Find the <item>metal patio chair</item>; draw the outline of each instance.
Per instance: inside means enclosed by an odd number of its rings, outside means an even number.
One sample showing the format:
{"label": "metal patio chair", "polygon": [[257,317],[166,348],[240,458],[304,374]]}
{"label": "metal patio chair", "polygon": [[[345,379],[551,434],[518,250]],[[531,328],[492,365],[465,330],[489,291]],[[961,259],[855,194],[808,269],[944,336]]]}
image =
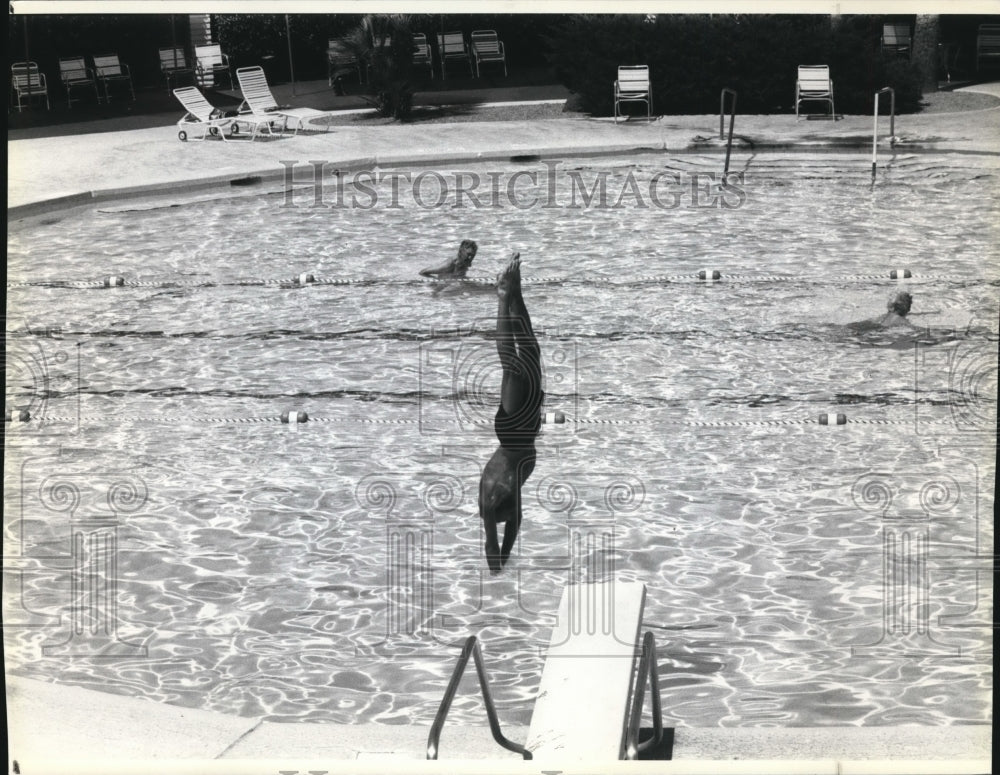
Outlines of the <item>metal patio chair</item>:
{"label": "metal patio chair", "polygon": [[67,94],[67,107],[71,108],[73,100],[71,91],[75,88],[93,89],[97,103],[101,101],[96,78],[92,72],[86,65],[84,57],[63,58],[59,60],[61,82]]}
{"label": "metal patio chair", "polygon": [[496,32],[492,30],[476,30],[471,33],[471,50],[475,63],[476,77],[480,77],[481,64],[485,62],[499,62],[503,64],[505,78],[507,74],[507,66],[503,42],[499,40]]}
{"label": "metal patio chair", "polygon": [[642,102],[646,104],[647,110],[647,121],[652,119],[652,97],[649,67],[645,65],[634,65],[632,66],[618,66],[618,78],[614,83],[614,115],[616,124],[620,115],[620,104],[628,102]]}
{"label": "metal patio chair", "polygon": [[118,83],[127,83],[133,101],[135,101],[135,94],[132,79],[128,65],[121,62],[116,53],[93,57],[94,73],[104,90],[106,103],[111,101],[109,84]]}
{"label": "metal patio chair", "polygon": [[834,104],[833,82],[830,76],[829,65],[799,65],[795,97],[796,118],[800,118],[800,103],[807,101],[821,101],[829,103],[831,112],[830,117],[835,119],[836,115]]}

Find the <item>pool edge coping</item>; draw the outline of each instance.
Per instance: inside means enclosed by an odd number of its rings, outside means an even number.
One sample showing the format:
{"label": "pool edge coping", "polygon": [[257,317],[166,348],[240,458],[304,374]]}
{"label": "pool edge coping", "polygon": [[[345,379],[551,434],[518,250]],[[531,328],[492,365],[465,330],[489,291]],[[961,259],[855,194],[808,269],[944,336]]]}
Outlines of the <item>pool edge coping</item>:
{"label": "pool edge coping", "polygon": [[[669,148],[664,140],[620,146],[595,145],[563,146],[528,149],[444,153],[432,151],[426,154],[386,154],[331,160],[327,162],[333,169],[349,172],[380,167],[386,168],[413,167],[460,163],[539,161],[570,157],[576,158],[607,157],[640,152],[694,153],[724,147],[723,143],[714,139],[692,140],[683,148]],[[98,189],[36,200],[7,208],[8,221],[14,221],[95,204],[178,193],[231,188],[245,182],[268,183],[289,178],[288,167],[269,167],[237,173],[197,176],[183,179],[146,184]],[[764,151],[816,151],[867,149],[869,143],[853,138],[833,139],[814,142],[806,141],[754,141],[743,138],[738,150]],[[948,153],[949,149],[936,147],[933,142],[895,145],[893,152],[933,152]]]}

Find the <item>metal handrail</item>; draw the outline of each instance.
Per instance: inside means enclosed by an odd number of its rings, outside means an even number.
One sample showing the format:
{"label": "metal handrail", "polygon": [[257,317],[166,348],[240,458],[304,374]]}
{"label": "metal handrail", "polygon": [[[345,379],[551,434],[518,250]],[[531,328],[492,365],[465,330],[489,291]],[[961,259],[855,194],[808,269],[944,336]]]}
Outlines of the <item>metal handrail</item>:
{"label": "metal handrail", "polygon": [[[661,703],[655,645],[653,633],[647,631],[644,636],[638,674],[637,673],[625,743],[626,760],[637,760],[640,753],[660,744],[663,734]],[[653,736],[642,743],[638,741],[647,677],[651,686],[653,725],[654,727]]]}
{"label": "metal handrail", "polygon": [[727,93],[732,95],[728,141],[726,148],[726,156],[723,177],[723,182],[725,182],[728,174],[733,135],[733,131],[737,97],[737,93],[734,89],[722,88],[720,95],[720,140],[723,140],[724,128],[725,100]]}
{"label": "metal handrail", "polygon": [[489,683],[477,637],[469,636],[464,643],[461,654],[455,667],[430,731],[428,739],[426,758],[430,760],[437,760],[440,736],[448,713],[470,656],[474,658],[478,678],[491,730],[494,740],[504,748],[522,755],[525,760],[532,760],[532,755],[526,748],[506,738],[501,732],[498,718],[489,687]]}
{"label": "metal handrail", "polygon": [[876,178],[877,158],[877,144],[878,128],[879,106],[879,96],[887,91],[890,95],[890,147],[894,146],[895,140],[894,124],[895,108],[895,93],[893,87],[884,87],[875,93],[874,98],[873,129],[872,156],[872,184],[874,184]]}

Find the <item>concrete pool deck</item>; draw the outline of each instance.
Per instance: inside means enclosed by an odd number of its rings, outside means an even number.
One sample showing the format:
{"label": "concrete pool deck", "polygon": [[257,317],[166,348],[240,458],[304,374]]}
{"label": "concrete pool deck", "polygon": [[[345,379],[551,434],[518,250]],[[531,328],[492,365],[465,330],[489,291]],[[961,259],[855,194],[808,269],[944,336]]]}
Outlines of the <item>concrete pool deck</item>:
{"label": "concrete pool deck", "polygon": [[[322,160],[340,168],[505,161],[511,157],[535,155],[552,158],[629,152],[638,149],[676,153],[694,151],[720,155],[720,173],[724,144],[719,139],[719,116],[665,116],[651,122],[636,120],[615,124],[611,119],[568,118],[403,125],[332,125],[328,130],[253,141],[243,137],[231,141],[179,142],[176,124],[144,129],[8,141],[8,215],[12,218],[91,202],[209,184],[227,185],[230,179],[254,177],[280,179],[288,164]],[[855,150],[862,168],[871,163],[872,116],[845,116],[841,121],[796,119],[791,115],[737,115],[735,128],[734,155],[765,149]],[[880,117],[880,159],[917,150],[1000,155],[1000,107],[985,110],[896,116],[896,148],[889,148],[889,118]],[[967,89],[1000,97],[1000,84],[984,84]]]}
{"label": "concrete pool deck", "polygon": [[[342,166],[471,162],[537,155],[550,157],[618,153],[644,149],[674,153],[697,151],[722,159],[718,116],[667,116],[650,123],[576,118],[409,126],[334,125],[329,131],[262,141],[180,143],[175,124],[145,129],[9,141],[8,212],[10,219],[110,199],[230,183],[231,178],[282,177],[287,162],[321,160]],[[538,773],[543,765],[523,761],[495,745],[486,726],[447,727],[441,743],[442,762],[423,763],[428,727],[387,725],[281,724],[176,707],[79,688],[7,676],[9,756],[25,774],[49,772],[154,773],[378,771],[412,770],[477,772],[497,769]],[[848,773],[889,772],[979,773],[991,771],[991,730],[990,726],[677,729],[672,762],[622,763],[622,769],[663,773],[778,772]],[[864,170],[870,162],[872,116],[849,116],[837,122],[797,120],[792,116],[739,116],[736,121],[737,155],[752,149],[849,150]],[[920,150],[1000,156],[1000,109],[902,116],[896,118],[897,153]],[[880,158],[890,158],[887,117],[880,120]],[[503,732],[516,741],[525,740],[525,727],[505,727]],[[987,84],[969,89],[1000,97],[1000,84]],[[579,771],[594,771],[594,763],[579,763]],[[559,763],[562,772],[574,772],[573,763]]]}
{"label": "concrete pool deck", "polygon": [[[21,678],[7,678],[9,754],[25,775],[54,771],[81,773],[137,772],[135,761],[144,761],[142,773],[212,772],[345,771],[448,771],[479,772],[492,760],[506,771],[537,772],[546,765],[522,761],[519,756],[501,748],[492,740],[488,726],[445,725],[438,762],[424,761],[429,727],[418,725],[281,724],[178,707]],[[989,771],[992,729],[987,726],[930,727],[924,726],[877,727],[676,729],[672,761],[624,762],[629,772],[654,772],[667,774],[732,772],[749,773],[801,772],[846,775],[876,772],[927,773],[984,773]],[[528,728],[521,726],[503,726],[504,735],[523,744]],[[461,693],[479,693],[474,680],[464,679]],[[573,772],[574,762],[559,762],[559,770]],[[72,769],[62,770],[59,760],[72,760]],[[593,771],[593,763],[578,762],[578,768]]]}

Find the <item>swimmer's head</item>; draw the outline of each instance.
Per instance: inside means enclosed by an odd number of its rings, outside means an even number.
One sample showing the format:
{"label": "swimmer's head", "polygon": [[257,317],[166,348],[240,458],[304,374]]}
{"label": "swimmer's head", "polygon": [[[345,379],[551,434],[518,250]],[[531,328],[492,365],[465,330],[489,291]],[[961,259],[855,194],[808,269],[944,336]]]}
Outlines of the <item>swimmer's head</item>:
{"label": "swimmer's head", "polygon": [[472,240],[467,239],[462,241],[458,250],[458,263],[463,266],[468,267],[472,262],[478,250],[477,243]]}
{"label": "swimmer's head", "polygon": [[898,293],[894,298],[890,299],[887,305],[888,311],[904,318],[911,309],[912,301],[912,296],[907,292],[903,291]]}

